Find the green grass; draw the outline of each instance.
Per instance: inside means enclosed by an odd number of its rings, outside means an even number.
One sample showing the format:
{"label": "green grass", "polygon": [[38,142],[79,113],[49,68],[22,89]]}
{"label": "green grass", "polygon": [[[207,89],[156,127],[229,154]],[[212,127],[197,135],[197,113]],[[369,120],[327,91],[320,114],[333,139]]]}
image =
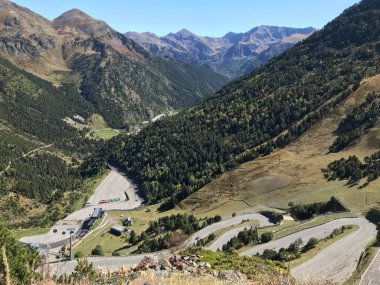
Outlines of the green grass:
{"label": "green grass", "polygon": [[120,133],[116,130],[109,128],[104,128],[106,129],[102,129],[98,130],[94,133],[96,137],[100,138],[101,139],[108,140],[119,134]]}
{"label": "green grass", "polygon": [[38,227],[36,228],[20,229],[12,231],[15,238],[18,240],[23,237],[26,236],[30,236],[43,234],[47,233],[50,229],[51,228],[40,228]]}
{"label": "green grass", "polygon": [[94,114],[89,118],[87,127],[89,127],[90,131],[87,135],[92,137],[95,138],[107,140],[111,139],[119,133],[119,131],[108,127],[103,117],[97,114]]}
{"label": "green grass", "polygon": [[[274,236],[274,239],[278,239],[284,236],[297,232],[297,231],[320,225],[321,224],[333,220],[337,218],[350,217],[357,217],[351,213],[338,213],[336,214],[332,214],[318,217],[314,220],[309,220],[301,222],[299,221],[284,220],[281,224],[276,226],[263,228],[259,229],[258,232],[259,236],[264,233],[269,232],[273,232]],[[239,253],[244,251],[248,248],[254,245],[251,244],[242,248],[237,251]]]}
{"label": "green grass", "polygon": [[95,223],[93,224],[92,229],[94,229],[94,230],[98,228],[101,223],[105,220],[105,216],[104,216],[101,218],[97,219]]}
{"label": "green grass", "polygon": [[[316,247],[301,255],[301,257],[297,259],[290,262],[290,268],[293,268],[307,261],[315,256],[322,250],[332,244],[358,230],[360,228],[356,225],[352,226],[352,229],[347,229],[342,233],[338,234],[338,235],[331,239],[329,238],[321,240],[319,242],[316,246]],[[307,240],[303,242],[306,244]]]}
{"label": "green grass", "polygon": [[158,212],[157,209],[160,205],[152,205],[140,209],[125,211],[110,211],[107,213],[108,219],[112,221],[111,223],[100,230],[93,229],[95,230],[83,239],[75,248],[74,253],[80,251],[86,256],[90,255],[92,249],[99,244],[103,249],[106,256],[111,256],[113,251],[117,250],[122,255],[126,255],[130,254],[136,250],[138,246],[129,247],[129,245],[126,241],[126,236],[124,235],[118,237],[108,232],[113,225],[117,225],[121,226],[122,220],[127,217],[131,217],[133,220],[132,226],[128,227],[131,230],[135,230],[138,235],[149,227],[149,221],[156,220],[161,217],[179,213],[182,211],[172,210],[165,212]]}
{"label": "green grass", "polygon": [[242,227],[246,227],[248,230],[251,226],[255,226],[259,225],[258,221],[254,220],[249,220],[251,221],[245,221],[237,225],[235,225],[222,229],[218,231],[214,232],[215,238],[215,239],[205,245],[205,247],[207,247],[211,245],[216,240],[225,233],[236,228]]}
{"label": "green grass", "polygon": [[134,210],[124,211],[109,211],[108,213],[109,217],[115,220],[122,220],[123,218],[130,217],[134,220],[131,227],[128,227],[132,230],[135,230],[137,234],[138,234],[147,229],[149,225],[149,221],[153,221],[165,216],[169,216],[175,214],[184,213],[183,211],[176,209],[164,212],[159,212],[157,211],[159,204],[153,205]]}
{"label": "green grass", "polygon": [[254,256],[252,257],[246,257],[240,256],[236,254],[228,254],[221,252],[212,252],[208,250],[193,250],[191,249],[184,252],[183,254],[199,254],[201,257],[201,261],[209,263],[212,267],[213,270],[236,270],[241,272],[247,275],[253,282],[257,282],[257,284],[262,284],[259,282],[265,280],[269,280],[266,278],[275,277],[283,274],[287,274],[286,266],[282,263],[263,259]]}
{"label": "green grass", "polygon": [[85,238],[78,244],[74,248],[74,254],[80,251],[86,256],[90,256],[93,249],[98,245],[102,246],[105,256],[111,256],[113,251],[117,250],[121,248],[127,244],[125,235],[117,236],[114,235],[109,232],[112,225],[108,225],[100,230],[94,230],[90,235]]}
{"label": "green grass", "polygon": [[334,219],[350,217],[356,217],[359,215],[349,212],[345,213],[339,213],[326,215],[317,217],[314,219],[302,222],[294,222],[287,226],[282,227],[284,228],[275,229],[275,237],[278,238],[295,232],[301,230],[320,225],[321,224],[334,220]]}

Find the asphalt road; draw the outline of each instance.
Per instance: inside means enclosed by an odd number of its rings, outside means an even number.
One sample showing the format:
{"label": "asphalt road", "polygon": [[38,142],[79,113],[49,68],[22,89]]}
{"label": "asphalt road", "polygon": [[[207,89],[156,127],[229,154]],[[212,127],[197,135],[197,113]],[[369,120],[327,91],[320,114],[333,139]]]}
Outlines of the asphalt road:
{"label": "asphalt road", "polygon": [[[224,245],[234,237],[235,237],[242,231],[246,228],[250,228],[246,226],[242,226],[244,227],[239,227],[226,232],[213,242],[209,248],[210,250],[215,252],[219,249],[222,249],[223,245]],[[256,220],[260,223],[259,227],[266,227],[274,225],[264,216],[260,214],[250,214],[248,220]]]}
{"label": "asphalt road", "polygon": [[[111,167],[111,172],[101,183],[95,190],[94,194],[90,197],[89,202],[94,204],[83,208],[69,215],[62,220],[57,222],[50,230],[48,233],[41,235],[24,237],[20,239],[21,242],[31,244],[49,245],[51,247],[57,245],[60,247],[64,245],[69,239],[69,228],[75,232],[79,230],[83,221],[91,216],[95,208],[101,207],[104,210],[129,210],[134,209],[142,205],[143,199],[138,196],[138,190],[136,185],[121,172],[116,169]],[[99,205],[98,202],[103,199],[117,198],[116,193],[124,199],[120,202],[107,203]],[[128,192],[129,200],[125,201],[125,195],[124,192]]]}
{"label": "asphalt road", "polygon": [[[222,229],[237,225],[241,223],[246,220],[257,220],[261,225],[265,226],[274,225],[269,222],[268,218],[262,215],[257,213],[251,214],[246,214],[239,216],[234,217],[227,220],[212,224],[202,229],[196,233],[192,236],[188,243],[190,246],[196,243],[200,239],[206,238],[210,234]],[[223,246],[226,242],[233,237],[228,239],[228,234],[226,237],[220,238],[215,242],[215,247]],[[228,240],[224,242],[226,240]]]}
{"label": "asphalt road", "polygon": [[315,227],[300,231],[295,233],[273,241],[266,244],[256,246],[241,253],[241,255],[246,255],[251,256],[257,253],[261,253],[266,249],[273,249],[278,250],[282,247],[287,247],[298,238],[302,238],[305,244],[310,238],[314,237],[319,239],[328,236],[334,229],[339,228],[344,225],[355,225],[360,226],[358,230],[332,244],[321,251],[315,256],[306,262],[291,270],[292,275],[299,281],[318,280],[328,280],[340,284],[349,278],[355,270],[361,254],[369,242],[375,238],[377,232],[375,225],[362,218],[341,218]]}
{"label": "asphalt road", "polygon": [[366,272],[364,274],[362,279],[361,280],[360,285],[380,285],[380,251],[378,251],[377,254]]}
{"label": "asphalt road", "polygon": [[[156,259],[168,257],[170,252],[166,251],[163,251],[149,254],[132,256],[120,257],[89,257],[88,260],[93,263],[94,267],[99,270],[110,271],[110,272],[117,271],[122,267],[131,267],[138,264],[142,260],[144,256],[148,256]],[[272,225],[267,218],[260,214],[254,213],[256,214],[247,214],[240,216],[235,217],[210,225],[195,233],[186,244],[186,246],[190,246],[196,243],[199,239],[207,237],[210,234],[221,229],[240,224],[243,220],[257,220],[260,224],[265,225]],[[62,262],[51,265],[51,267],[58,276],[64,274],[68,274],[72,273],[77,263],[76,261],[72,261],[68,262]]]}
{"label": "asphalt road", "polygon": [[[342,218],[311,228],[300,231],[263,245],[256,246],[242,253],[242,255],[253,255],[257,253],[262,253],[266,248],[270,249],[272,248],[277,249],[288,246],[298,238],[302,238],[305,244],[312,237],[323,238],[329,235],[334,229],[339,228],[344,225],[355,225],[360,226],[358,230],[332,244],[321,251],[315,256],[303,264],[291,270],[292,275],[300,281],[317,280],[330,280],[337,283],[342,283],[349,278],[356,268],[359,258],[363,250],[366,246],[376,235],[376,227],[365,219],[359,218]],[[169,251],[160,252],[136,256],[118,257],[90,257],[89,261],[93,263],[94,267],[99,270],[110,272],[116,271],[123,267],[126,268],[137,264],[142,260],[145,255],[156,259],[168,257]],[[193,235],[187,244],[189,246],[195,243],[199,239],[207,237],[211,233],[240,223],[244,220],[257,220],[262,226],[267,225],[271,225],[267,218],[259,214],[247,214],[213,224],[201,230]],[[376,278],[380,272],[380,253],[373,263],[362,281],[361,285],[378,285]],[[77,263],[76,261],[58,263],[51,265],[52,270],[58,275],[65,274],[70,274],[74,269]],[[217,248],[223,244],[227,240],[239,231],[235,229],[226,233],[222,236],[212,245],[213,249]],[[365,279],[367,275],[370,279]]]}
{"label": "asphalt road", "polygon": [[[147,254],[130,256],[122,257],[87,257],[88,261],[93,264],[94,268],[105,273],[118,271],[122,268],[129,268],[133,266],[138,264],[145,257],[150,257],[156,259],[166,258],[170,255],[169,251],[163,251],[155,253]],[[72,260],[74,261],[61,262],[49,265],[51,270],[52,274],[59,276],[66,274],[71,274],[74,270],[76,265],[78,264],[76,260]]]}

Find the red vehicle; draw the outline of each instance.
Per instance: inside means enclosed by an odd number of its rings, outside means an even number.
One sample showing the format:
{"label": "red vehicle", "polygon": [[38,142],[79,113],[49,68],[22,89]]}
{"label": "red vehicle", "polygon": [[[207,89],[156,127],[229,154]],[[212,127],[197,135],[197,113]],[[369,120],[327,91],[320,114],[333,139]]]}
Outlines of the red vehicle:
{"label": "red vehicle", "polygon": [[109,202],[106,200],[101,200],[100,199],[99,204],[104,204]]}

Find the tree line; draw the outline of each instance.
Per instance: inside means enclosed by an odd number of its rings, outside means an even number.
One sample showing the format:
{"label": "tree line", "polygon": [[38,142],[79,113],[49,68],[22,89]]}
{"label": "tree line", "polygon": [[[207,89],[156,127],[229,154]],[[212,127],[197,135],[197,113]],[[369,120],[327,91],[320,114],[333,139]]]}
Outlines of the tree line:
{"label": "tree line", "polygon": [[340,212],[344,212],[348,210],[340,203],[340,202],[337,198],[331,197],[329,201],[325,202],[314,203],[306,204],[297,204],[291,203],[289,204],[290,208],[290,212],[292,216],[298,220],[305,220],[310,219],[315,216],[328,213]]}
{"label": "tree line", "polygon": [[141,253],[152,252],[173,247],[182,244],[190,235],[211,224],[221,221],[221,217],[217,215],[213,217],[202,219],[198,219],[192,215],[184,214],[178,214],[159,218],[157,221],[152,221],[149,223],[149,227],[138,236],[134,231],[131,231],[128,242],[133,245],[139,245],[136,253]]}
{"label": "tree line", "polygon": [[372,181],[376,180],[380,175],[380,151],[375,153],[370,156],[365,157],[362,162],[358,157],[354,155],[347,158],[348,159],[343,158],[333,161],[325,168],[321,170],[327,180],[348,180],[348,184],[353,184],[357,183],[362,179],[366,178],[366,181],[363,186],[367,185]]}

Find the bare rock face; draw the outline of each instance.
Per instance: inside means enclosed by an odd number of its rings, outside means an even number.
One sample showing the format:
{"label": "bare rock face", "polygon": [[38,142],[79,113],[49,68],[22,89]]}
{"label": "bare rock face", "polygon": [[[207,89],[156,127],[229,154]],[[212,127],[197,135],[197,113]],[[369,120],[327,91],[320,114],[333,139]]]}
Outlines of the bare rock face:
{"label": "bare rock face", "polygon": [[241,282],[245,282],[248,280],[246,275],[240,272],[232,270],[226,270],[224,271],[220,271],[218,275],[218,278],[222,280],[225,280],[229,282],[237,282],[237,283]]}

